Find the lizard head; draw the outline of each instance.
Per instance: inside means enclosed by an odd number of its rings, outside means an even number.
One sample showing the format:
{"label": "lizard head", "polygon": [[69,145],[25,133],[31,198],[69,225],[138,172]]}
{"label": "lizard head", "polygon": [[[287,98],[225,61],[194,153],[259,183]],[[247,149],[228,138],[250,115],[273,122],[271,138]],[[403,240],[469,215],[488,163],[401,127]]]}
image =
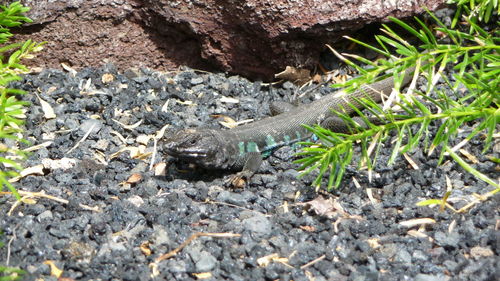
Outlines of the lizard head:
{"label": "lizard head", "polygon": [[164,151],[169,155],[184,161],[197,164],[207,168],[215,167],[219,167],[221,163],[218,163],[225,159],[221,146],[221,142],[219,138],[217,138],[215,131],[208,129],[185,129],[177,132],[165,139]]}

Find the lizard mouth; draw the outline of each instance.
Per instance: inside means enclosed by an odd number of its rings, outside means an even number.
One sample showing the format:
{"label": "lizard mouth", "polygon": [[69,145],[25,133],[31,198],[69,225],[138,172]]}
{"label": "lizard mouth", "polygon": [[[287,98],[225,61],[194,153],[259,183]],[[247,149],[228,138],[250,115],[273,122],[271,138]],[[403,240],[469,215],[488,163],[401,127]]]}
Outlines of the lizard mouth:
{"label": "lizard mouth", "polygon": [[202,159],[208,157],[208,153],[205,149],[195,148],[189,148],[180,146],[174,143],[170,143],[166,145],[164,149],[167,154],[176,158],[181,159]]}
{"label": "lizard mouth", "polygon": [[181,149],[180,149],[173,147],[168,147],[165,149],[166,153],[174,157],[181,159],[202,158],[207,157],[208,154],[206,152],[197,150]]}
{"label": "lizard mouth", "polygon": [[172,155],[182,159],[183,158],[203,158],[207,157],[207,153],[199,152],[188,152],[186,151],[176,155]]}

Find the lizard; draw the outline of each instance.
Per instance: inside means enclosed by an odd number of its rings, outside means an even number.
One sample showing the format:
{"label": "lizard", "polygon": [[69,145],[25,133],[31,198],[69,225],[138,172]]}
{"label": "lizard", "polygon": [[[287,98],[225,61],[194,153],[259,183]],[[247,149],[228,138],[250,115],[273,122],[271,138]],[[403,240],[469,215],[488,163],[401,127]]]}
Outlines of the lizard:
{"label": "lizard", "polygon": [[[368,85],[363,85],[354,92],[348,93],[342,90],[329,94],[313,102],[284,110],[277,115],[263,119],[227,130],[219,129],[191,128],[180,130],[165,139],[163,149],[168,155],[185,162],[192,163],[207,169],[235,170],[239,171],[232,179],[233,186],[240,186],[245,183],[240,181],[244,178],[248,181],[253,174],[259,169],[263,158],[267,157],[275,150],[280,147],[294,144],[312,138],[312,133],[303,126],[305,124],[311,126],[318,124],[333,131],[347,133],[349,128],[342,118],[336,116],[333,112],[342,112],[349,115],[353,115],[355,111],[349,104],[359,109],[363,108],[358,99],[367,98],[377,103],[381,103],[383,96],[388,95],[393,90],[394,80],[392,76]],[[415,68],[411,67],[405,71],[401,87],[403,87],[410,82]],[[359,124],[362,119],[358,117],[355,121]],[[361,123],[360,126],[368,126]]]}

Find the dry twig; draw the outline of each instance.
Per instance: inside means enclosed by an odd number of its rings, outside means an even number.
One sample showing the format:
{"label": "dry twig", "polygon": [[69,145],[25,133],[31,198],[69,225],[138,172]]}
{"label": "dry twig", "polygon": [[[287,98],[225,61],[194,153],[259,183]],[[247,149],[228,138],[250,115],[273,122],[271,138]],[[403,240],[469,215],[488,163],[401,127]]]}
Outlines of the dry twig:
{"label": "dry twig", "polygon": [[204,236],[222,238],[238,237],[242,236],[240,234],[228,233],[208,233],[198,232],[192,235],[177,248],[159,257],[155,260],[155,264],[166,259],[168,259],[175,255],[179,252],[191,242],[199,237],[203,237]]}
{"label": "dry twig", "polygon": [[[21,203],[28,199],[32,198],[36,198],[36,197],[49,199],[64,204],[68,204],[69,200],[64,199],[54,196],[46,194],[43,191],[39,192],[33,192],[18,190],[18,193],[22,196],[21,200],[17,201],[13,205],[8,213],[9,217],[10,216],[15,208]],[[86,210],[94,211],[96,212],[100,212],[100,209],[98,207],[94,207],[83,204],[79,204],[80,207]],[[0,196],[3,195],[8,195],[13,193],[11,192],[0,192]]]}
{"label": "dry twig", "polygon": [[301,266],[300,269],[302,269],[302,270],[322,260],[327,256],[325,255],[323,255],[306,264]]}
{"label": "dry twig", "polygon": [[96,125],[97,124],[92,124],[92,126],[90,128],[85,134],[71,149],[66,152],[66,154],[68,154],[70,153],[80,145],[90,134]]}

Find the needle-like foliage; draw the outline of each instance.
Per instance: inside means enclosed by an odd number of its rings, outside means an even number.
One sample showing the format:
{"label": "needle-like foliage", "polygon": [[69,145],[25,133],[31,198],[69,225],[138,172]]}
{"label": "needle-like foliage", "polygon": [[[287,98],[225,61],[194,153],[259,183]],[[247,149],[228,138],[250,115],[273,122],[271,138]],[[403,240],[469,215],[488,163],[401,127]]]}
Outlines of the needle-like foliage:
{"label": "needle-like foliage", "polygon": [[[22,127],[26,102],[18,100],[17,95],[24,94],[24,92],[18,89],[10,88],[9,85],[12,81],[20,80],[19,74],[28,72],[28,68],[21,64],[21,60],[28,59],[33,57],[32,53],[42,50],[42,45],[29,41],[16,43],[0,46],[0,192],[6,185],[19,200],[20,197],[13,185],[9,181],[9,179],[18,175],[18,171],[22,170],[20,162],[25,156],[24,152],[16,147],[18,142],[25,142],[22,136]],[[30,9],[23,6],[17,1],[7,6],[0,6],[0,44],[6,43],[12,35],[8,28],[21,25],[24,22],[31,22],[31,20],[22,15]]]}
{"label": "needle-like foliage", "polygon": [[[383,25],[382,31],[385,35],[377,35],[378,48],[352,38],[348,39],[379,53],[387,58],[372,62],[358,56],[335,53],[345,62],[359,71],[361,76],[333,87],[345,87],[349,90],[357,89],[361,85],[372,83],[376,78],[381,79],[393,74],[395,82],[394,90],[383,105],[364,99],[360,101],[366,110],[362,112],[353,107],[358,114],[368,123],[368,127],[360,127],[353,121],[352,117],[336,112],[347,123],[352,125],[352,134],[335,133],[318,126],[307,128],[319,137],[319,143],[303,143],[307,146],[299,154],[302,158],[297,160],[304,175],[319,168],[319,172],[313,184],[317,188],[322,184],[324,175],[328,174],[328,189],[339,186],[347,167],[355,157],[356,145],[360,152],[358,168],[365,167],[370,172],[376,163],[379,152],[392,131],[396,132],[388,165],[393,164],[399,155],[414,149],[423,142],[428,155],[439,152],[439,164],[448,154],[465,169],[480,179],[495,187],[495,193],[500,190],[499,184],[473,168],[458,156],[455,152],[474,137],[484,137],[484,153],[490,148],[494,137],[498,137],[497,129],[500,118],[500,100],[498,89],[500,78],[499,29],[485,30],[477,24],[477,17],[469,15],[463,18],[470,27],[470,32],[465,32],[448,27],[430,12],[428,13],[438,26],[432,29],[416,17],[417,29],[398,19],[390,19],[419,40],[419,45],[409,43],[387,25]],[[450,142],[455,140],[463,124],[471,121],[477,123],[471,133],[454,147],[450,147]],[[414,76],[406,94],[399,92],[405,69],[415,66]],[[481,3],[483,8],[473,8],[485,21],[490,19],[491,9],[499,6],[496,2],[492,4]],[[419,75],[425,76],[427,80],[426,91],[420,92],[414,86]],[[442,74],[444,69],[451,65],[455,72],[453,82]],[[449,89],[436,88],[436,84],[439,79],[444,80]],[[431,134],[429,130],[431,123],[441,124],[436,133]],[[364,116],[366,111],[382,122],[371,123],[372,118]],[[353,61],[370,65],[364,69]],[[448,39],[444,43],[438,39],[437,34]],[[394,50],[399,56],[393,56],[390,50]]]}
{"label": "needle-like foliage", "polygon": [[[26,156],[24,152],[16,146],[20,142],[26,142],[22,136],[22,127],[25,107],[27,103],[17,99],[18,95],[25,93],[21,90],[9,87],[10,82],[22,79],[18,75],[29,71],[28,69],[20,63],[21,60],[33,57],[32,53],[40,51],[42,45],[29,41],[5,45],[0,45],[0,193],[6,185],[19,201],[20,197],[14,186],[8,181],[13,177],[17,176],[22,169],[20,162]],[[18,26],[25,22],[31,22],[31,20],[23,15],[29,8],[23,6],[18,2],[14,2],[7,6],[0,5],[0,44],[6,43],[12,35],[9,28]],[[15,280],[19,280],[25,272],[21,269],[0,265],[0,281]],[[0,248],[4,244],[0,242]]]}

